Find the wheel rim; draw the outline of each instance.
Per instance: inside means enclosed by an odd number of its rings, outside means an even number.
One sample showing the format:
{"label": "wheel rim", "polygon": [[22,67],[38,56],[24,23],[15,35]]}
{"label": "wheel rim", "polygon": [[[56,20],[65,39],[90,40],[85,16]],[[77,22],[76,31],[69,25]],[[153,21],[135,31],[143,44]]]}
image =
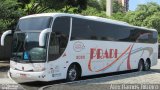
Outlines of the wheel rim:
{"label": "wheel rim", "polygon": [[148,62],[146,62],[146,66],[145,64],[147,70],[148,70],[150,66]]}
{"label": "wheel rim", "polygon": [[142,63],[140,66],[140,71],[144,70],[143,69]]}
{"label": "wheel rim", "polygon": [[139,70],[139,71],[143,71],[143,63],[140,63]]}
{"label": "wheel rim", "polygon": [[73,81],[76,79],[77,75],[77,73],[75,69],[71,69],[69,72],[69,78],[72,82]]}

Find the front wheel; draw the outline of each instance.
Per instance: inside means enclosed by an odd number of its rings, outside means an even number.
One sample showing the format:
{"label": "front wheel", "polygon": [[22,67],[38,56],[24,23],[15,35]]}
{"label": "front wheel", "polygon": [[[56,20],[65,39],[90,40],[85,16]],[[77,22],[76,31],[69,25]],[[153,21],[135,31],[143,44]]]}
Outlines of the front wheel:
{"label": "front wheel", "polygon": [[77,69],[76,65],[71,65],[68,70],[67,73],[67,79],[66,77],[67,81],[73,81],[77,80],[79,75],[78,74],[78,67]]}

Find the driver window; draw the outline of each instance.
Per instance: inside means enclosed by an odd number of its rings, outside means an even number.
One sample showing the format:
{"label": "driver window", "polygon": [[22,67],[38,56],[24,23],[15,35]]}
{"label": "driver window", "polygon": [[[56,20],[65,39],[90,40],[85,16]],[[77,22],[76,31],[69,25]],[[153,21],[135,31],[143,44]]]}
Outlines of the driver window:
{"label": "driver window", "polygon": [[58,58],[60,54],[59,49],[59,42],[58,38],[55,33],[51,33],[50,40],[49,53],[49,58],[47,59],[52,60],[54,60]]}
{"label": "driver window", "polygon": [[64,52],[67,46],[69,38],[70,24],[70,17],[65,16],[63,17],[57,17],[54,22],[53,25],[52,30],[53,32],[50,37],[50,41],[49,52],[49,56],[48,56],[50,61],[53,60],[55,60],[59,58]]}

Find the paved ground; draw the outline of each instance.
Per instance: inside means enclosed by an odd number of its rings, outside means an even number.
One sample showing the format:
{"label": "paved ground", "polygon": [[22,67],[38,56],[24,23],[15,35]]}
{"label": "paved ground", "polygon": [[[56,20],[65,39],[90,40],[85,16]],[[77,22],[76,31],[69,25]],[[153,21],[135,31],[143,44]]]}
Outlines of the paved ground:
{"label": "paved ground", "polygon": [[9,62],[1,61],[0,62],[0,79],[3,78],[7,78],[6,72],[8,71],[9,67]]}
{"label": "paved ground", "polygon": [[[82,78],[82,80],[70,83],[65,83],[64,80],[45,83],[41,82],[37,82],[31,83],[21,84],[21,86],[27,90],[39,90],[37,89],[44,90],[86,90],[84,89],[91,90],[104,90],[111,89],[111,86],[115,85],[114,86],[112,89],[112,90],[116,90],[119,89],[120,86],[117,85],[128,85],[132,84],[130,85],[136,84],[142,85],[143,84],[159,84],[158,90],[160,89],[160,59],[158,63],[156,66],[152,67],[150,71],[144,72],[146,71],[140,72],[134,72],[136,71],[122,73],[117,75],[115,74],[107,74],[99,76],[87,77]],[[0,85],[3,84],[11,84],[18,85],[17,83],[12,80],[8,78],[7,74],[8,68],[9,70],[8,62],[0,62]],[[137,87],[142,87],[140,86],[134,86]],[[86,81],[86,78],[90,78],[88,79]],[[124,90],[125,88],[125,86],[123,88]],[[157,87],[156,85],[154,86]],[[120,87],[122,88],[122,86]],[[14,90],[16,90],[15,88]],[[134,90],[136,90],[135,88]],[[127,90],[128,88],[126,89]]]}
{"label": "paved ground", "polygon": [[9,78],[7,74],[8,74],[7,71],[8,73],[9,67],[9,62],[5,61],[0,61],[0,90],[18,90],[16,89],[21,90],[24,88],[22,87],[14,81],[13,80]]}

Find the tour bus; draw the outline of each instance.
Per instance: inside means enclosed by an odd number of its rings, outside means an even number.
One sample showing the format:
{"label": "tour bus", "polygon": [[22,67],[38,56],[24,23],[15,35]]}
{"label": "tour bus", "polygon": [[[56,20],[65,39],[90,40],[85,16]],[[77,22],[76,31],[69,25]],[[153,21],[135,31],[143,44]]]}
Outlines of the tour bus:
{"label": "tour bus", "polygon": [[153,66],[157,64],[158,52],[158,41],[157,43],[158,34],[155,29],[148,29],[144,27],[140,27],[127,24],[129,23],[92,16],[86,16],[74,14],[60,13],[45,13],[41,14],[37,14],[21,17],[19,21],[15,30],[9,30],[4,32],[1,37],[1,44],[3,47],[5,38],[9,34],[13,35],[12,49],[12,53],[10,61],[10,68],[9,73],[10,77],[19,82],[44,81],[51,81],[56,80],[65,79],[69,81],[73,81],[78,79],[83,76],[97,75],[100,74],[136,69],[140,71],[148,71],[152,65]]}

